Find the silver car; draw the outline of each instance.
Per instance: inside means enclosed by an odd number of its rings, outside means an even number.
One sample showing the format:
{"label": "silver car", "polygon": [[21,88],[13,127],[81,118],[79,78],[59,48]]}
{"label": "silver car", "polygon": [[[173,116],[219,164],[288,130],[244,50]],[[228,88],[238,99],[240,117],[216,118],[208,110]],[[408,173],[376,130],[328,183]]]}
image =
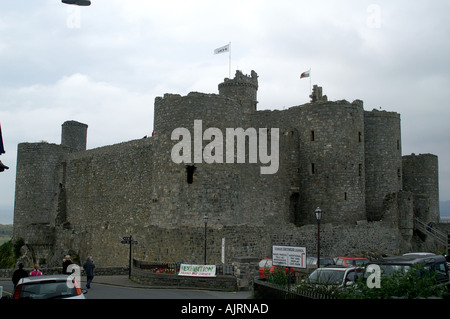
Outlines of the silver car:
{"label": "silver car", "polygon": [[82,290],[79,284],[72,276],[64,275],[46,275],[44,276],[27,277],[20,279],[14,291],[13,299],[85,299],[84,294],[88,291]]}
{"label": "silver car", "polygon": [[319,268],[312,272],[309,278],[309,283],[311,284],[331,286],[344,287],[351,285],[361,276],[363,275],[363,270],[358,268],[352,267],[340,268],[336,267],[328,268]]}

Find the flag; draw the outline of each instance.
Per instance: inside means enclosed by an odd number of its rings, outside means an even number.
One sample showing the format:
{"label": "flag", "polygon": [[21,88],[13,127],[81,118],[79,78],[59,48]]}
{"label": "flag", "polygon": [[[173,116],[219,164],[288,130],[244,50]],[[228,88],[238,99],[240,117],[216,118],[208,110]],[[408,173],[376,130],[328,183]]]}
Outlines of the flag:
{"label": "flag", "polygon": [[221,47],[214,50],[214,54],[218,54],[225,53],[230,51],[230,44],[228,44],[226,45]]}
{"label": "flag", "polygon": [[0,154],[1,154],[5,153],[4,146],[3,142],[1,128],[1,124],[0,126]]}
{"label": "flag", "polygon": [[310,77],[310,70],[303,72],[300,77],[300,79],[308,77]]}

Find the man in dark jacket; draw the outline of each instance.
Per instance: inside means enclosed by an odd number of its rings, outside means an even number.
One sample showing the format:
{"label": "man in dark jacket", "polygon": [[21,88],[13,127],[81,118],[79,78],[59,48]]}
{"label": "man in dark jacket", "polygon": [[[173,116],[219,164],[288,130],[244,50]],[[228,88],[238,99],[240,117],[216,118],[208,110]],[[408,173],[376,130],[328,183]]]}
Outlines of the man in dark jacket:
{"label": "man in dark jacket", "polygon": [[89,256],[83,266],[84,269],[86,274],[87,278],[86,288],[90,289],[90,286],[92,281],[94,277],[94,271],[95,265],[93,261],[91,256]]}
{"label": "man in dark jacket", "polygon": [[62,269],[64,275],[65,274],[69,274],[69,276],[72,272],[73,271],[68,272],[67,269],[73,262],[72,261],[70,255],[66,255],[64,259],[63,260],[63,265],[62,263],[63,271]]}
{"label": "man in dark jacket", "polygon": [[28,277],[28,272],[23,269],[24,268],[24,264],[19,262],[18,269],[14,271],[12,278],[12,281],[14,285],[14,289],[17,285],[17,284],[21,278]]}

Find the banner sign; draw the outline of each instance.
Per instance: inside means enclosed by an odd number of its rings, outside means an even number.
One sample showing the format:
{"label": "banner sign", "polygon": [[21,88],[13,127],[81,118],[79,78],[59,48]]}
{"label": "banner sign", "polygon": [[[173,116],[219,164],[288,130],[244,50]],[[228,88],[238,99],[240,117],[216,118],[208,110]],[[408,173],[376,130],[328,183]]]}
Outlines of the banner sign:
{"label": "banner sign", "polygon": [[177,274],[180,276],[184,276],[203,277],[216,277],[216,265],[199,265],[181,264],[179,273]]}
{"label": "banner sign", "polygon": [[273,265],[288,267],[302,268],[306,268],[306,247],[277,246],[273,246]]}

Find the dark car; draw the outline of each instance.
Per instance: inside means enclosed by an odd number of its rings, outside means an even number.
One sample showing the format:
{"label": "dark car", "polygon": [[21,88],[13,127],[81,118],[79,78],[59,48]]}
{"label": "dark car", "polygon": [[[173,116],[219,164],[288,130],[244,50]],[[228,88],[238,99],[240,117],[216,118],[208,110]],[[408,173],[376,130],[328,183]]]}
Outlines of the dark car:
{"label": "dark car", "polygon": [[441,255],[429,254],[406,254],[402,256],[385,257],[368,263],[366,267],[372,264],[380,266],[382,276],[387,277],[396,272],[401,271],[405,273],[414,265],[423,264],[424,270],[426,272],[432,272],[436,273],[436,283],[448,285],[450,284],[449,278],[448,267],[445,257]]}

